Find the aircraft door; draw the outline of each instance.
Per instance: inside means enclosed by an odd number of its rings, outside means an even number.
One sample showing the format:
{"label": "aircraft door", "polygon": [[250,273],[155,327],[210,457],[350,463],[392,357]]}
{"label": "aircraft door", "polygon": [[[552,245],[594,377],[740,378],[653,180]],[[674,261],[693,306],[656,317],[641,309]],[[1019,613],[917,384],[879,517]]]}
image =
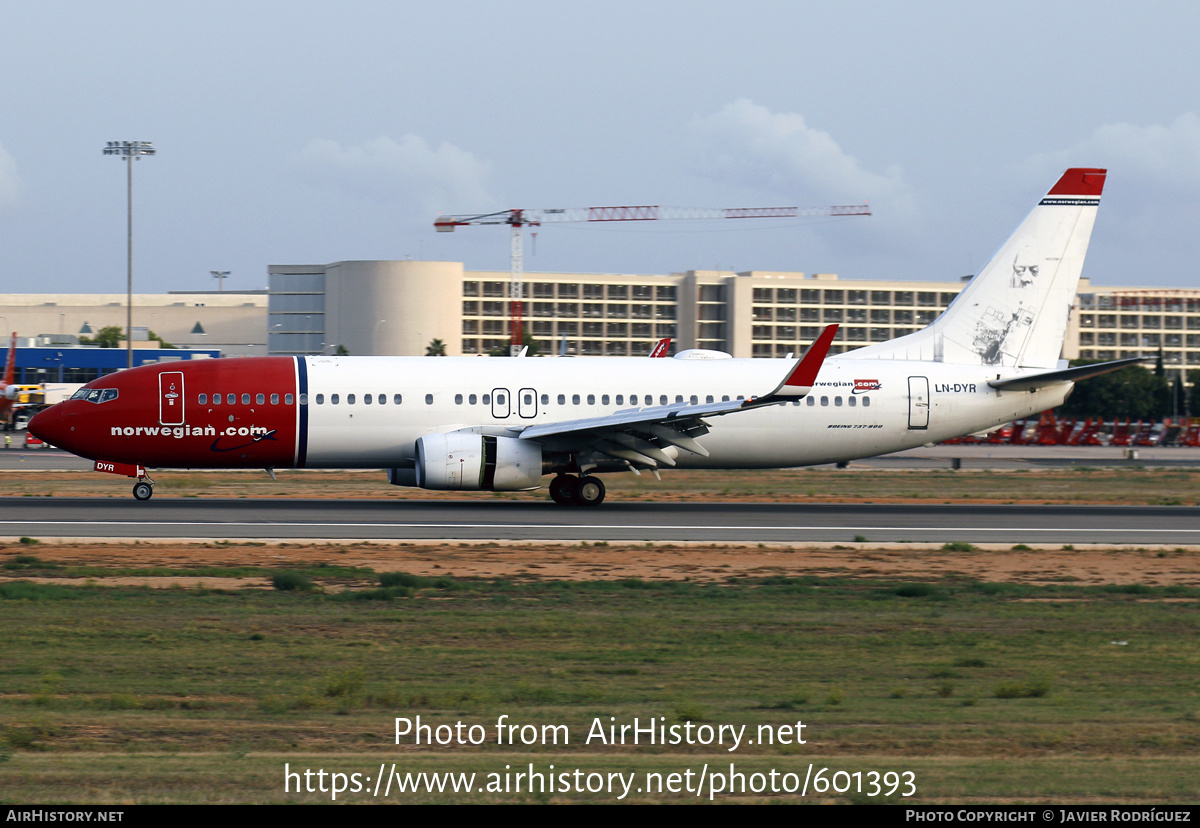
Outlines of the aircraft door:
{"label": "aircraft door", "polygon": [[509,390],[505,388],[495,388],[492,392],[492,417],[499,419],[507,418],[511,412],[511,403]]}
{"label": "aircraft door", "polygon": [[927,429],[929,424],[930,393],[929,388],[929,381],[927,377],[915,376],[908,378],[909,390],[909,428],[919,430]]}
{"label": "aircraft door", "polygon": [[522,388],[518,393],[518,412],[520,417],[525,418],[532,418],[536,417],[537,411],[537,395],[535,390],[531,388]]}
{"label": "aircraft door", "polygon": [[184,385],[183,372],[174,371],[159,373],[160,408],[159,421],[161,425],[181,425],[185,423],[184,406]]}

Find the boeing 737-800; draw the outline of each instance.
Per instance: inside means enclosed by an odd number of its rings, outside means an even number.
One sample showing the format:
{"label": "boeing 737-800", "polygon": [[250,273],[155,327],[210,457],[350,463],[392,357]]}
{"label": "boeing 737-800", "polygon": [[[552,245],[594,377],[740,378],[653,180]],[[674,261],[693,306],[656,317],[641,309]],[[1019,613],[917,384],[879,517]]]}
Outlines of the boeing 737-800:
{"label": "boeing 737-800", "polygon": [[827,327],[800,360],[738,359],[714,352],[685,351],[674,358],[456,358],[328,356],[243,358],[141,366],[91,381],[71,398],[36,415],[28,426],[33,435],[95,462],[95,469],[136,477],[134,496],[145,501],[153,492],[146,468],[384,468],[393,484],[434,490],[536,490],[551,473],[550,496],[560,504],[598,505],[605,497],[599,473],[685,468],[754,469],[831,463],[884,454],[991,428],[1062,404],[1076,381],[1137,362],[1133,359],[1071,369],[1058,359],[1104,182],[1104,169],[1069,169],[945,312],[921,331],[825,359],[837,325]]}

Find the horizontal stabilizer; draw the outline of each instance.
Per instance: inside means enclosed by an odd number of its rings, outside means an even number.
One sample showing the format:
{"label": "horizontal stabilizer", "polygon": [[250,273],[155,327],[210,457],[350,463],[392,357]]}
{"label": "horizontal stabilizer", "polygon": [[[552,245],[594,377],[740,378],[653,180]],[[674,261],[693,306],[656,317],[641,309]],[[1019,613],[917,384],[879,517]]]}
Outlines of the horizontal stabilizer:
{"label": "horizontal stabilizer", "polygon": [[1135,357],[1124,359],[1029,375],[1018,376],[990,381],[988,385],[999,390],[1017,391],[1022,390],[1033,390],[1054,384],[1077,381],[1101,375],[1152,359],[1151,357]]}

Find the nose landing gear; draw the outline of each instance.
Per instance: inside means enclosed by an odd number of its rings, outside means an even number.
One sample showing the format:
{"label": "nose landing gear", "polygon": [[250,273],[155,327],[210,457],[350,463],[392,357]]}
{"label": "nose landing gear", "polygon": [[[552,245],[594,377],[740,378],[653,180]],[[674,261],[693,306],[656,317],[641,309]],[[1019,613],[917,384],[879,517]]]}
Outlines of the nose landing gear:
{"label": "nose landing gear", "polygon": [[567,474],[558,474],[551,482],[549,488],[550,496],[557,504],[564,505],[597,506],[601,504],[605,497],[605,487],[602,481],[597,477],[586,475],[579,477]]}

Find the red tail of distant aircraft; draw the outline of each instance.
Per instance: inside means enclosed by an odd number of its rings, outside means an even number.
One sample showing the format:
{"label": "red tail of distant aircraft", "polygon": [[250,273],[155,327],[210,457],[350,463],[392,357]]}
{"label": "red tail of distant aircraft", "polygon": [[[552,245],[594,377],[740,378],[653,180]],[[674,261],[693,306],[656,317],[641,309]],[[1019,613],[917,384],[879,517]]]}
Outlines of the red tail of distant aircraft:
{"label": "red tail of distant aircraft", "polygon": [[20,389],[14,382],[15,372],[17,333],[13,332],[11,338],[6,360],[3,378],[0,382],[0,419],[7,429],[10,425],[14,401],[18,398]]}
{"label": "red tail of distant aircraft", "polygon": [[825,359],[838,327],[829,325],[800,359],[737,359],[712,351],[684,351],[673,358],[505,359],[394,357],[267,357],[142,366],[90,382],[71,398],[34,416],[29,428],[36,436],[96,462],[96,469],[138,477],[134,495],[145,501],[153,492],[145,467],[232,468],[385,468],[391,484],[447,490],[530,490],[552,473],[548,492],[557,503],[596,506],[605,498],[600,473],[658,471],[664,467],[728,469],[772,468],[831,463],[888,453],[987,429],[1062,404],[1076,380],[1124,367],[1136,358],[1072,369],[1058,359],[1106,174],[1100,168],[1068,170],[947,310],[924,330]]}

